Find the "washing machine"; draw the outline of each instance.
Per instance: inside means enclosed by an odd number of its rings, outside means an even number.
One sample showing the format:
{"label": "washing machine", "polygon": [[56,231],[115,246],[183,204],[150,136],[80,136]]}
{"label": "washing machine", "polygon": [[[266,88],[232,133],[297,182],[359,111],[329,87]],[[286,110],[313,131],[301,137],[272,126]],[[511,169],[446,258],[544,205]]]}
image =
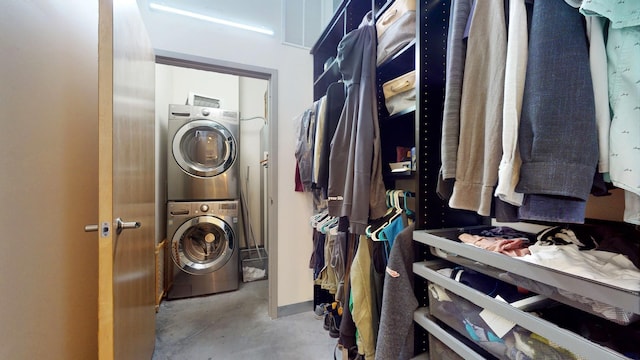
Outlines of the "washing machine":
{"label": "washing machine", "polygon": [[167,299],[174,299],[198,296],[236,290],[239,286],[239,270],[238,225],[239,201],[230,201],[168,202],[167,238],[170,243],[170,250],[173,268],[169,272],[171,276],[170,286],[167,295]]}
{"label": "washing machine", "polygon": [[169,104],[168,127],[167,184],[167,200],[172,201],[231,200],[239,199],[239,117],[238,112],[209,107]]}

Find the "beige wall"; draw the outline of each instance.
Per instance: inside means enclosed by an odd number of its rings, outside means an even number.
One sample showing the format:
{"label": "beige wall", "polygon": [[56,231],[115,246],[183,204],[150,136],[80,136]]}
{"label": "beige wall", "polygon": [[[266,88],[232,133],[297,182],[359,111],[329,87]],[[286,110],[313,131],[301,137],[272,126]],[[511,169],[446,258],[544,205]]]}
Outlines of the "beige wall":
{"label": "beige wall", "polygon": [[0,51],[3,55],[0,70],[0,104],[2,109],[0,139],[0,257],[0,359],[91,359],[97,357],[97,235],[83,232],[84,225],[97,221],[97,50],[98,2],[82,0],[46,1],[5,1],[0,16]]}

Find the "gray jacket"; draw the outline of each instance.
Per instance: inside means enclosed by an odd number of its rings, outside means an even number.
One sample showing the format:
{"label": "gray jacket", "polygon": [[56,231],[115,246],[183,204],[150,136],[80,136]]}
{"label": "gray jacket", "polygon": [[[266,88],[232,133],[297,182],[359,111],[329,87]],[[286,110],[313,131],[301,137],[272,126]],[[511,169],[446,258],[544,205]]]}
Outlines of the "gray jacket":
{"label": "gray jacket", "polygon": [[347,216],[351,225],[351,233],[364,234],[369,218],[380,218],[386,213],[385,191],[381,170],[380,144],[376,96],[376,34],[375,25],[369,21],[370,13],[358,28],[347,34],[338,45],[337,61],[346,89],[346,100],[331,145],[329,168],[328,201],[329,214],[333,216]]}

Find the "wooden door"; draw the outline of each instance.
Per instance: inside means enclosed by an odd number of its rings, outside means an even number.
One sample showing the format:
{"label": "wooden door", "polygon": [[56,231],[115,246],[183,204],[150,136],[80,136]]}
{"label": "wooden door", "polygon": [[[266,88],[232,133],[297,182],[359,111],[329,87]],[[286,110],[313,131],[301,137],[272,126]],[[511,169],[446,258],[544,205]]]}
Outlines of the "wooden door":
{"label": "wooden door", "polygon": [[[154,203],[155,149],[154,145],[155,129],[154,109],[155,93],[155,62],[154,55],[135,0],[99,0],[99,226],[99,245],[98,342],[100,359],[148,359],[152,357],[155,339],[155,277],[154,236],[155,228]],[[116,224],[119,218],[125,222],[140,223],[140,227],[119,231]]]}

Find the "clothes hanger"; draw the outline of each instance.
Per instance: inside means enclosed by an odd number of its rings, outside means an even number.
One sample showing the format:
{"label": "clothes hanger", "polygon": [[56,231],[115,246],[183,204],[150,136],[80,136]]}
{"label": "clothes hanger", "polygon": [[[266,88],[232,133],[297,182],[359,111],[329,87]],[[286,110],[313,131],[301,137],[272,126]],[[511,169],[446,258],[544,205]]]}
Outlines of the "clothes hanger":
{"label": "clothes hanger", "polygon": [[325,234],[331,229],[338,226],[339,222],[339,217],[331,216],[327,216],[324,220],[320,222],[316,228],[319,231],[324,234]]}
{"label": "clothes hanger", "polygon": [[333,217],[329,216],[327,216],[321,220],[317,223],[315,227],[318,231],[322,232],[322,229],[325,224],[333,220]]}
{"label": "clothes hanger", "polygon": [[393,190],[391,193],[391,202],[393,205],[390,212],[390,216],[386,218],[383,224],[379,226],[375,231],[371,231],[371,236],[372,240],[377,241],[390,241],[384,235],[383,230],[395,220],[403,214],[404,212],[403,208],[400,205],[400,194],[404,192],[400,190]]}
{"label": "clothes hanger", "polygon": [[319,222],[324,219],[328,216],[328,210],[326,209],[319,213],[315,214],[310,217],[310,225],[315,228],[317,227],[318,222]]}
{"label": "clothes hanger", "polygon": [[409,197],[415,197],[415,193],[414,193],[410,191],[404,191],[403,195],[404,197],[404,210],[407,216],[413,218],[415,214],[416,213],[412,210],[408,208],[408,204],[407,199]]}
{"label": "clothes hanger", "polygon": [[338,226],[339,218],[337,217],[330,217],[330,219],[323,223],[320,227],[319,231],[325,234],[331,230],[333,228]]}
{"label": "clothes hanger", "polygon": [[[407,226],[407,220],[408,218],[406,202],[406,191],[399,191],[395,193],[396,199],[396,211],[385,226],[381,228],[378,232],[373,235],[385,242],[385,251],[387,258],[388,258],[394,243],[397,235]],[[403,197],[403,205],[400,204],[400,198]]]}
{"label": "clothes hanger", "polygon": [[371,236],[372,240],[384,242],[385,259],[388,259],[393,243],[394,238],[386,233],[387,229],[395,233],[397,229],[391,230],[391,228],[397,226],[398,221],[402,222],[402,226],[404,229],[404,223],[401,217],[404,213],[404,210],[400,203],[400,198],[404,192],[400,190],[392,190],[389,202],[393,204],[391,216],[379,227],[374,231],[372,232]]}
{"label": "clothes hanger", "polygon": [[387,219],[392,216],[395,211],[395,205],[393,197],[393,190],[386,190],[385,202],[387,207],[387,211],[382,217],[378,219],[374,219],[371,224],[368,225],[365,230],[365,234],[373,240],[376,241],[382,241],[372,236],[375,231],[380,227],[384,225]]}

